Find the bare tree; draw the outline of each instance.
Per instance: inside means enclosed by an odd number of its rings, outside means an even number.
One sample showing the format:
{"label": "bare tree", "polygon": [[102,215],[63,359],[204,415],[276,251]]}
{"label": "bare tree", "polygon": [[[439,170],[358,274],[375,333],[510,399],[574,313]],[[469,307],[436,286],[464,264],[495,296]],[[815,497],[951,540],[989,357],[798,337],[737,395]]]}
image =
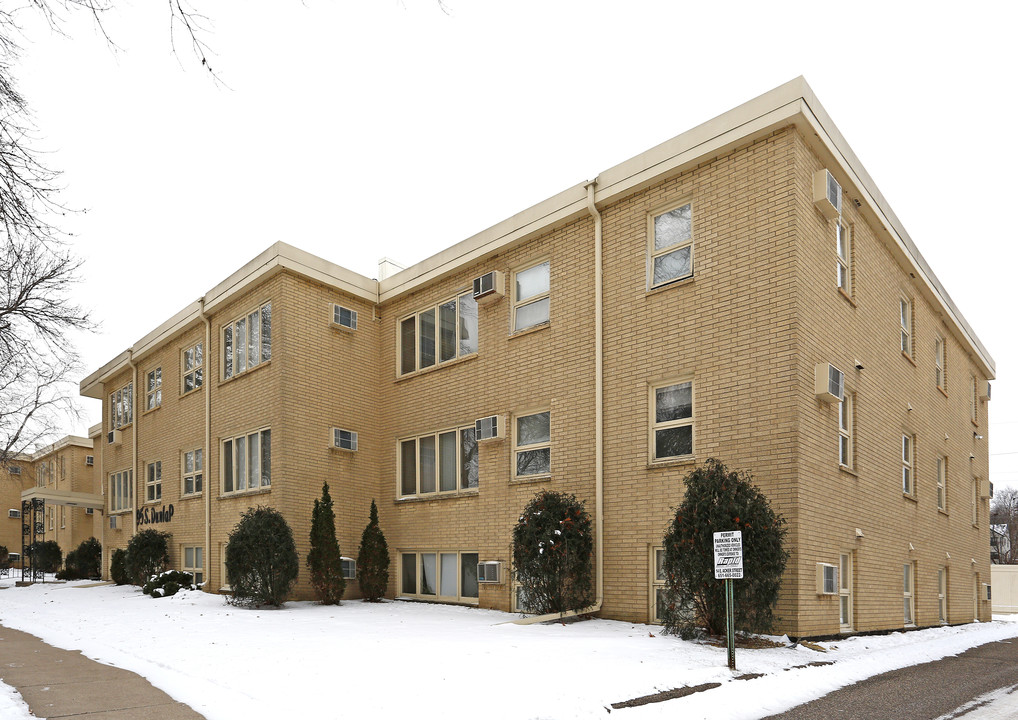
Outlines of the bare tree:
{"label": "bare tree", "polygon": [[1018,564],[1018,488],[1009,487],[996,491],[992,500],[990,512],[992,554],[995,556],[995,562],[999,564]]}

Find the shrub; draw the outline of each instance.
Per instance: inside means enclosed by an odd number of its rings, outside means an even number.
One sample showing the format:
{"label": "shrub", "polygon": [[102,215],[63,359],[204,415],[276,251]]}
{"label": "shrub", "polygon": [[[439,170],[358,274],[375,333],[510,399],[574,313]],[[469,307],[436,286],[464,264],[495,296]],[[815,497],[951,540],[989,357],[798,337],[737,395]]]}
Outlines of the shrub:
{"label": "shrub", "polygon": [[126,550],[122,549],[116,549],[112,552],[110,564],[110,578],[118,585],[124,585],[129,583],[129,579],[126,568]]}
{"label": "shrub", "polygon": [[4,545],[0,545],[0,568],[7,567],[9,562],[9,553],[8,548]]}
{"label": "shrub", "polygon": [[513,562],[517,579],[528,611],[540,614],[582,609],[591,603],[593,573],[591,563],[593,544],[590,518],[583,505],[575,496],[549,491],[542,491],[533,498],[523,511],[513,531]]}
{"label": "shrub", "polygon": [[64,568],[56,574],[59,579],[72,580],[98,578],[101,574],[101,560],[102,548],[98,540],[93,537],[82,542],[76,549],[69,552],[64,561]]}
{"label": "shrub", "polygon": [[282,605],[298,575],[299,561],[291,529],[281,514],[273,508],[260,507],[247,509],[229,537],[225,556],[227,579],[233,594],[227,601],[235,605],[252,606],[267,604],[278,607]]}
{"label": "shrub", "polygon": [[142,592],[155,598],[172,596],[182,588],[193,590],[197,588],[193,584],[193,577],[191,573],[174,570],[168,570],[151,577],[142,588]]}
{"label": "shrub", "polygon": [[34,564],[36,569],[46,573],[55,573],[59,569],[62,562],[62,552],[56,541],[50,540],[33,543],[27,549],[27,553],[34,558]]}
{"label": "shrub", "polygon": [[390,557],[385,538],[379,526],[377,508],[374,500],[372,500],[368,524],[363,531],[357,559],[357,570],[359,586],[365,601],[378,602],[386,594],[389,574]]}
{"label": "shrub", "polygon": [[711,458],[702,466],[685,475],[685,497],[677,509],[664,539],[665,606],[662,613],[666,631],[688,638],[696,634],[700,625],[713,635],[725,634],[726,628],[726,610],[724,581],[714,580],[713,533],[736,530],[742,531],[744,578],[733,582],[735,629],[753,632],[767,632],[773,623],[773,612],[788,554],[782,545],[786,531],[784,519],[772,511],[766,497],[753,485],[750,473],[729,472],[722,462]]}
{"label": "shrub", "polygon": [[125,569],[130,583],[141,586],[145,584],[150,577],[161,572],[169,561],[168,548],[169,533],[162,532],[152,529],[146,529],[133,536],[128,543]]}
{"label": "shrub", "polygon": [[341,554],[335,531],[335,515],[327,481],[323,486],[321,500],[315,498],[313,510],[310,537],[310,550],[306,559],[310,574],[310,582],[317,598],[324,605],[340,604],[346,585],[342,572]]}

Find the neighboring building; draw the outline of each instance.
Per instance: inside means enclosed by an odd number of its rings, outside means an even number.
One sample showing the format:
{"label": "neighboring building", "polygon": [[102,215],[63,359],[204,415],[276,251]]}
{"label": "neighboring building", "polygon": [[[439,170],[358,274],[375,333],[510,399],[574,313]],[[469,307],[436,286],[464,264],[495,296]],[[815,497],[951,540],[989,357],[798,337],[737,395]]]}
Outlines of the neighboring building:
{"label": "neighboring building", "polygon": [[14,554],[14,565],[20,567],[20,556],[22,544],[21,505],[21,492],[34,483],[32,469],[32,457],[26,454],[18,454],[7,466],[0,465],[0,527],[0,545],[6,546],[9,552]]}
{"label": "neighboring building", "polygon": [[994,524],[990,526],[990,535],[991,551],[990,549],[991,562],[995,564],[1006,562],[1010,559],[1010,550],[1011,546],[1009,534],[1009,528],[1007,524]]}
{"label": "neighboring building", "polygon": [[[800,77],[411,267],[376,282],[279,242],[81,382],[82,395],[103,399],[103,436],[96,453],[106,497],[105,549],[124,547],[133,533],[150,526],[172,533],[172,565],[202,574],[210,590],[224,586],[223,548],[242,511],[259,504],[277,507],[290,522],[303,559],[314,500],[328,480],[335,502],[341,551],[353,557],[374,497],[392,554],[391,595],[512,610],[510,533],[522,507],[540,489],[574,493],[585,502],[598,526],[598,605],[601,616],[637,622],[656,620],[657,551],[686,473],[711,456],[748,471],[788,523],[789,562],[777,610],[780,632],[817,635],[989,619],[987,402],[995,365],[805,82]],[[501,561],[496,583],[478,582],[477,562]],[[311,596],[305,572],[296,595]]]}

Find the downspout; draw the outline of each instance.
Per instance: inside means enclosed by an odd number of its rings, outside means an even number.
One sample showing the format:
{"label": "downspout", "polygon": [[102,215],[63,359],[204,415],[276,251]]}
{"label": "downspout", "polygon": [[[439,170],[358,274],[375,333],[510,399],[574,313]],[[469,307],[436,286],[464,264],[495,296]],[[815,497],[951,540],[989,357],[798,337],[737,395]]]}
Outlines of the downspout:
{"label": "downspout", "polygon": [[603,301],[602,218],[595,204],[594,193],[597,179],[586,183],[587,208],[594,221],[594,266],[595,352],[595,563],[596,579],[594,604],[583,609],[557,613],[552,613],[519,619],[514,624],[526,625],[600,612],[603,602],[604,551],[603,546],[604,525],[603,412]]}
{"label": "downspout", "polygon": [[[211,379],[208,372],[211,365],[211,320],[205,312],[205,295],[200,300],[200,315],[205,324],[205,338],[203,364],[203,378],[205,409],[204,460],[203,490],[205,497],[205,550],[203,560],[205,566],[203,570],[206,583],[211,580],[211,491],[209,465],[211,454]],[[220,586],[225,585],[221,578]]]}
{"label": "downspout", "polygon": [[139,474],[137,464],[137,454],[140,419],[136,411],[136,403],[138,385],[137,368],[133,360],[133,349],[128,350],[128,363],[132,370],[131,400],[132,436],[132,491],[133,495],[132,502],[132,536],[137,534],[137,506],[140,498],[138,487]]}

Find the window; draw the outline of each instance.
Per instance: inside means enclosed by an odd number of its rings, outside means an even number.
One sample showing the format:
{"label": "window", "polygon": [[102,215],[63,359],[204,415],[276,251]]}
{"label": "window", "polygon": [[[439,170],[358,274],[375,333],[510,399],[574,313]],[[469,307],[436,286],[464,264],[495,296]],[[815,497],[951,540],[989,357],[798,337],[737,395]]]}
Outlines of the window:
{"label": "window", "polygon": [[657,215],[650,215],[650,226],[649,271],[651,288],[691,276],[693,271],[693,242],[691,208],[690,202]]}
{"label": "window", "polygon": [[54,528],[54,509],[52,506],[47,508],[48,530],[53,532]]}
{"label": "window", "polygon": [[60,506],[60,529],[66,528],[66,513],[67,509],[66,506]]}
{"label": "window", "polygon": [[184,561],[184,572],[192,573],[194,585],[200,584],[204,582],[204,578],[203,547],[198,546],[192,547],[184,547],[183,551]]}
{"label": "window", "polygon": [[529,477],[546,475],[550,474],[550,411],[516,417],[515,448],[515,477]]}
{"label": "window", "polygon": [[184,453],[183,464],[183,495],[200,494],[203,490],[203,449],[199,448]]}
{"label": "window", "polygon": [[935,340],[935,368],[936,384],[938,388],[946,391],[946,344],[943,337],[937,336]]}
{"label": "window", "polygon": [[837,274],[838,288],[845,292],[845,294],[851,296],[851,233],[847,224],[840,220],[835,224],[836,230]]}
{"label": "window", "polygon": [[651,400],[653,409],[652,438],[652,458],[654,461],[692,455],[693,451],[693,398],[692,381],[651,388]]}
{"label": "window", "polygon": [[348,308],[335,304],[333,306],[333,324],[352,330],[357,330],[357,312]]}
{"label": "window", "polygon": [[476,603],[478,598],[478,581],[477,576],[478,552],[442,551],[432,552],[405,552],[400,554],[400,592],[402,596],[458,602]]}
{"label": "window", "polygon": [[976,378],[973,374],[970,378],[970,417],[971,421],[974,425],[978,425],[978,405],[977,382]]}
{"label": "window", "polygon": [[222,328],[223,360],[223,373],[224,379],[230,378],[252,369],[262,363],[271,360],[271,323],[272,309],[271,302],[237,319]]}
{"label": "window", "polygon": [[341,573],[343,578],[349,580],[356,579],[356,561],[352,558],[343,556],[341,559]]}
{"label": "window", "polygon": [[853,630],[853,559],[851,553],[840,554],[839,603],[839,621],[841,632]]}
{"label": "window", "polygon": [[651,599],[651,621],[655,623],[663,623],[667,599],[666,593],[667,589],[664,559],[666,554],[662,546],[652,550]]}
{"label": "window", "polygon": [[20,466],[10,465],[12,466],[8,466],[8,470],[9,474],[14,475],[22,475],[22,470]]}
{"label": "window", "polygon": [[825,563],[817,563],[817,594],[824,595],[834,595],[838,593],[838,566]]}
{"label": "window", "polygon": [[128,384],[110,395],[110,421],[109,425],[110,429],[117,429],[131,424],[133,419],[133,382]]}
{"label": "window", "polygon": [[904,494],[911,495],[915,494],[914,476],[915,458],[915,440],[914,436],[906,435],[902,435],[902,489]]}
{"label": "window", "polygon": [[849,469],[853,468],[854,450],[854,396],[846,392],[839,408],[839,465]]}
{"label": "window", "polygon": [[911,300],[904,298],[900,298],[900,320],[901,342],[901,352],[911,358],[912,352],[912,305]]}
{"label": "window", "polygon": [[247,491],[271,486],[271,429],[263,429],[252,433],[224,440],[222,444],[223,480],[223,493],[229,493]]}
{"label": "window", "polygon": [[550,262],[546,261],[515,273],[512,328],[514,332],[550,322]]}
{"label": "window", "polygon": [[183,395],[203,386],[204,363],[203,343],[199,342],[192,346],[183,350],[182,357],[182,382],[181,386]]}
{"label": "window", "polygon": [[477,352],[477,305],[469,292],[435,306],[401,319],[399,331],[400,355],[400,375],[436,366]]}
{"label": "window", "polygon": [[161,407],[162,388],[161,390],[162,380],[161,368],[157,368],[147,373],[146,378],[146,411]]}
{"label": "window", "polygon": [[161,461],[156,461],[147,465],[146,474],[146,502],[153,502],[161,500]]}
{"label": "window", "polygon": [[905,626],[911,626],[915,624],[914,571],[914,563],[904,563],[903,568],[903,618]]}
{"label": "window", "polygon": [[938,606],[939,622],[945,625],[948,621],[948,591],[947,593],[948,582],[947,569],[941,566],[938,570]]}
{"label": "window", "polygon": [[127,510],[133,507],[133,470],[127,470],[111,473],[109,477],[109,508],[111,512],[115,512]]}
{"label": "window", "polygon": [[937,506],[939,510],[947,512],[946,503],[946,490],[948,462],[946,457],[941,456],[937,458]]}
{"label": "window", "polygon": [[400,495],[404,497],[450,492],[477,488],[479,483],[477,447],[473,425],[399,440],[399,461]]}

